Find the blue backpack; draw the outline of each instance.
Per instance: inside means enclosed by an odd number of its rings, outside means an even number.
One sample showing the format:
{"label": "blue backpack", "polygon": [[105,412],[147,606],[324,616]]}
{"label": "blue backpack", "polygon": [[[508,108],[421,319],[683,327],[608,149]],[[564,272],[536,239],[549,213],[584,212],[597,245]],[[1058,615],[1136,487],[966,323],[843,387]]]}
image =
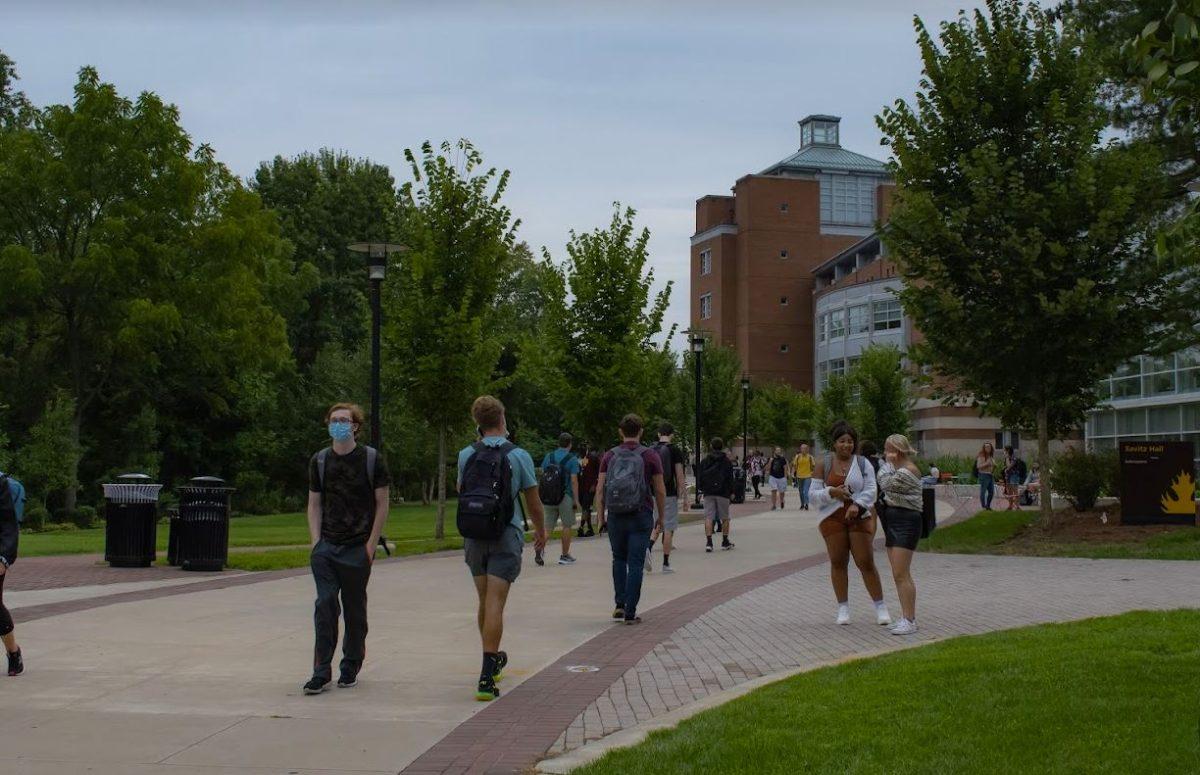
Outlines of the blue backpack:
{"label": "blue backpack", "polygon": [[6,490],[11,500],[16,516],[17,523],[23,522],[26,497],[26,492],[23,483],[0,471],[0,485],[6,485],[0,492]]}

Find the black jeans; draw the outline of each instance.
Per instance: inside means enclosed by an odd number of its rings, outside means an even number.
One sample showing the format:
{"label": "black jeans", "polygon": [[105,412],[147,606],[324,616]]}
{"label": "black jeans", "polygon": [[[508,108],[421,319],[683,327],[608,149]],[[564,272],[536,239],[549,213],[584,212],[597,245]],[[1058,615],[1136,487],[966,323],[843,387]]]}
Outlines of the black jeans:
{"label": "black jeans", "polygon": [[314,618],[315,632],[314,677],[332,679],[332,663],[338,640],[339,616],[344,613],[345,633],[340,671],[356,675],[365,657],[365,639],[368,631],[367,616],[367,589],[371,568],[365,544],[336,545],[322,539],[313,549],[310,560],[317,591]]}

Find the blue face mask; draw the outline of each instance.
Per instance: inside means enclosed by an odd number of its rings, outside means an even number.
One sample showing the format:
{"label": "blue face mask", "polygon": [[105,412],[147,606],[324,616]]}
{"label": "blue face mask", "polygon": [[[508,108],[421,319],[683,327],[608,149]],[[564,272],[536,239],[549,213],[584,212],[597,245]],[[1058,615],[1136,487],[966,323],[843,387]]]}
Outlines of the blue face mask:
{"label": "blue face mask", "polygon": [[330,422],[328,426],[330,437],[335,441],[349,441],[353,436],[352,423],[340,423]]}

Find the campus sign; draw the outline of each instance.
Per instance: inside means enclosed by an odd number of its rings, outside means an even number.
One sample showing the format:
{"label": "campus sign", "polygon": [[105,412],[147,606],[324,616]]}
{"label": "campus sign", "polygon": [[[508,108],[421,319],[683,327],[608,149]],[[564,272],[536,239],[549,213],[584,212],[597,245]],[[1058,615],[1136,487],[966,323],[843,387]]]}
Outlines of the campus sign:
{"label": "campus sign", "polygon": [[1196,524],[1196,480],[1193,458],[1193,445],[1188,442],[1160,442],[1131,441],[1120,443],[1120,457],[1122,484],[1121,507],[1123,524]]}

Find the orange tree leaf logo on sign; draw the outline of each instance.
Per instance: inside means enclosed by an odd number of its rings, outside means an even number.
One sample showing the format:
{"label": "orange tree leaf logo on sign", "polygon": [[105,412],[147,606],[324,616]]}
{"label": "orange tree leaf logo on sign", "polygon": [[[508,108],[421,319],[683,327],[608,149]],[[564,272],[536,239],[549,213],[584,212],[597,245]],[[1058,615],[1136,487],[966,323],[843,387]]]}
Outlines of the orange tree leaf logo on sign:
{"label": "orange tree leaf logo on sign", "polygon": [[1196,506],[1194,501],[1196,489],[1196,484],[1189,472],[1183,472],[1173,480],[1171,487],[1165,495],[1160,499],[1164,512],[1168,514],[1194,514]]}

